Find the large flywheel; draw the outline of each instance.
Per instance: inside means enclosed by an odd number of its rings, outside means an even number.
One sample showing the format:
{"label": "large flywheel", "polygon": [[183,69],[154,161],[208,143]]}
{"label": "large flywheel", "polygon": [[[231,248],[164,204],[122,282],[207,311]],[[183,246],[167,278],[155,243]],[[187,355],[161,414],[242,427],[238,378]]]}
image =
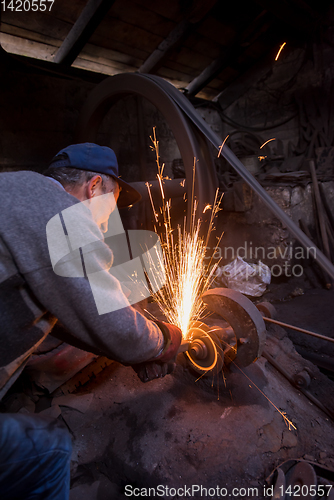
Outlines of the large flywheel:
{"label": "large flywheel", "polygon": [[[176,89],[161,78],[148,75],[129,73],[107,78],[94,88],[83,107],[79,118],[76,138],[78,142],[96,142],[98,131],[104,118],[112,106],[119,100],[129,95],[140,96],[151,102],[161,113],[172,131],[180,152],[183,161],[186,177],[187,198],[191,201],[192,197],[193,164],[195,159],[195,175],[194,194],[198,204],[198,214],[202,213],[204,207],[208,204],[212,205],[218,185],[212,154],[207,140],[204,136],[179,107],[168,91],[170,86],[174,93]],[[189,220],[192,208],[189,202],[187,210]],[[180,98],[186,99],[181,93]]]}

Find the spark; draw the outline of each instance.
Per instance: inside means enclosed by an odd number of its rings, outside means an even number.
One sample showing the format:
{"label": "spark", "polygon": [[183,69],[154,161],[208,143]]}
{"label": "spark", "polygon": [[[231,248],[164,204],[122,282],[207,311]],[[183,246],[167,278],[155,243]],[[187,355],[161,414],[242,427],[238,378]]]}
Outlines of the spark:
{"label": "spark", "polygon": [[286,412],[281,411],[269,398],[244,372],[234,361],[232,361],[233,363],[238,369],[256,388],[268,401],[278,412],[283,418],[285,423],[288,427],[289,431],[291,431],[291,428],[297,430],[296,426],[287,418],[286,413]]}
{"label": "spark", "polygon": [[149,196],[151,203],[153,211],[154,217],[155,217],[155,221],[158,222],[158,215],[155,209],[153,200],[150,188],[150,185],[147,181],[146,184],[145,184],[148,190]]}
{"label": "spark", "polygon": [[266,156],[260,156],[258,157],[259,161],[261,161],[266,160],[264,159],[268,157]]}
{"label": "spark", "polygon": [[219,157],[223,148],[223,147],[229,136],[229,133],[224,140],[222,144],[219,149],[218,156],[216,157]]}
{"label": "spark", "polygon": [[282,50],[286,44],[286,42],[284,42],[280,47],[280,48],[275,58],[275,61],[277,61],[279,57]]}
{"label": "spark", "polygon": [[[162,200],[162,216],[163,220],[161,226],[163,230],[160,235],[160,239],[163,257],[163,262],[166,273],[166,284],[152,296],[168,322],[176,325],[181,329],[183,338],[187,340],[190,327],[192,321],[199,320],[203,315],[205,307],[200,297],[210,286],[214,278],[214,273],[218,265],[212,266],[210,273],[205,263],[207,246],[211,232],[214,228],[214,219],[219,210],[218,191],[216,194],[213,206],[207,205],[203,211],[211,210],[211,214],[206,238],[201,236],[201,220],[197,216],[198,204],[194,196],[196,159],[194,158],[191,200],[192,209],[190,221],[188,225],[185,217],[182,226],[178,225],[175,231],[172,226],[170,210],[171,206],[171,200],[166,200],[163,189],[163,169],[160,165],[159,147],[154,128],[151,149],[155,150],[158,169],[158,178]],[[151,200],[153,213],[156,214],[152,199]]]}
{"label": "spark", "polygon": [[204,209],[203,212],[204,214],[207,210],[212,209],[212,205],[208,204],[207,204]]}
{"label": "spark", "polygon": [[277,138],[272,138],[268,140],[261,145],[259,149],[261,149],[267,144],[272,141],[276,139]]}

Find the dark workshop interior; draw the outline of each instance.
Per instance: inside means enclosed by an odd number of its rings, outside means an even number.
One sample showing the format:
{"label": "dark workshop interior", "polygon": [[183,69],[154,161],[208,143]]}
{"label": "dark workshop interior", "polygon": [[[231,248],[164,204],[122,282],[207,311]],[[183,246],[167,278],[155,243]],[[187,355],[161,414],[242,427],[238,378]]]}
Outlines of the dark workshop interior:
{"label": "dark workshop interior", "polygon": [[[257,0],[226,2],[219,0],[5,0],[0,3],[0,172],[31,170],[42,174],[55,154],[70,144],[92,142],[115,150],[122,178],[141,192],[142,200],[132,207],[119,209],[125,231],[157,229],[152,204],[158,209],[161,202],[154,136],[158,141],[165,195],[171,200],[171,219],[174,228],[192,219],[194,197],[198,207],[194,217],[202,220],[201,231],[206,234],[215,199],[221,199],[214,218],[205,259],[208,272],[215,266],[209,289],[202,296],[205,312],[203,331],[216,331],[208,344],[199,332],[178,356],[174,373],[143,385],[131,367],[68,345],[50,334],[32,355],[25,368],[0,402],[0,413],[38,414],[61,420],[72,436],[70,500],[98,500],[159,497],[164,498],[291,498],[285,489],[300,488],[303,498],[334,498],[334,213],[334,4],[328,0]],[[144,316],[167,320],[151,296],[137,305]]]}

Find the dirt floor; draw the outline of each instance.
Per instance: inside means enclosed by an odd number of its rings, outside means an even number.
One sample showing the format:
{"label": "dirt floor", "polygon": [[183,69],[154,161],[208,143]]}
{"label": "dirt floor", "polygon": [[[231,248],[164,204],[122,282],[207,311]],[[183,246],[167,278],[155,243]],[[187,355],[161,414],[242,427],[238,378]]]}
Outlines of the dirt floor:
{"label": "dirt floor", "polygon": [[[277,326],[269,327],[265,349],[292,377],[307,367],[312,382],[308,390],[325,406],[327,414],[312,403],[284,377],[263,357],[247,368],[240,368],[234,363],[221,374],[201,378],[188,367],[183,353],[178,356],[177,368],[172,375],[146,384],[141,383],[132,368],[113,363],[98,376],[70,395],[53,398],[42,397],[35,405],[25,404],[25,411],[44,411],[64,421],[73,435],[72,479],[70,500],[100,500],[133,498],[221,498],[225,497],[271,499],[266,479],[276,466],[289,459],[303,459],[334,470],[334,423],[328,413],[334,414],[334,382],[296,352],[290,338],[309,352],[333,353],[332,344],[291,333]],[[278,319],[334,337],[332,314],[334,291],[303,287],[300,282],[286,284],[274,284],[263,299],[271,301],[277,309]]]}
{"label": "dirt floor", "polygon": [[[171,376],[145,384],[140,383],[132,369],[113,364],[95,381],[82,388],[78,396],[93,395],[89,408],[85,414],[62,406],[62,416],[73,433],[74,443],[71,499],[98,499],[159,496],[163,498],[221,498],[226,495],[241,498],[270,498],[265,480],[276,466],[289,459],[303,458],[334,469],[334,421],[296,389],[262,357],[251,366],[241,369],[234,364],[221,375],[201,379],[189,369],[182,354],[178,358],[177,369]],[[274,286],[268,294],[277,308],[279,319],[328,335],[332,334],[330,313],[333,305],[334,291],[311,289],[289,295],[296,290],[293,282],[287,288]],[[311,376],[310,392],[334,415],[334,384],[313,365],[297,354],[286,331],[278,327],[269,327],[266,349],[291,376],[307,367]],[[328,346],[312,338],[310,343],[300,338],[309,351],[316,341],[316,349],[328,351]]]}

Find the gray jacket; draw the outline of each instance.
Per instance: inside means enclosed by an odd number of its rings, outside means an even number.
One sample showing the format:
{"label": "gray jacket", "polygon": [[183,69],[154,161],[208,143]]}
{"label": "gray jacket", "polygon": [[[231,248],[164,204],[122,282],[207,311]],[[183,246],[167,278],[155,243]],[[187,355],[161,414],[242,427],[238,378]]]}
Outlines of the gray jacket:
{"label": "gray jacket", "polygon": [[163,335],[158,327],[130,306],[118,282],[108,271],[112,261],[112,253],[108,246],[101,241],[102,234],[92,218],[88,208],[83,216],[85,229],[91,233],[91,237],[103,249],[94,256],[95,271],[102,270],[105,274],[105,293],[110,295],[110,300],[121,303],[123,307],[110,313],[98,314],[97,309],[87,277],[76,277],[72,278],[60,276],[53,271],[49,254],[46,233],[46,226],[50,219],[79,201],[59,187],[49,179],[34,172],[25,171],[0,174],[0,376],[0,389],[19,368],[35,348],[52,329],[58,319],[68,331],[66,342],[86,350],[128,364],[138,363],[156,357],[162,349],[164,344]]}

